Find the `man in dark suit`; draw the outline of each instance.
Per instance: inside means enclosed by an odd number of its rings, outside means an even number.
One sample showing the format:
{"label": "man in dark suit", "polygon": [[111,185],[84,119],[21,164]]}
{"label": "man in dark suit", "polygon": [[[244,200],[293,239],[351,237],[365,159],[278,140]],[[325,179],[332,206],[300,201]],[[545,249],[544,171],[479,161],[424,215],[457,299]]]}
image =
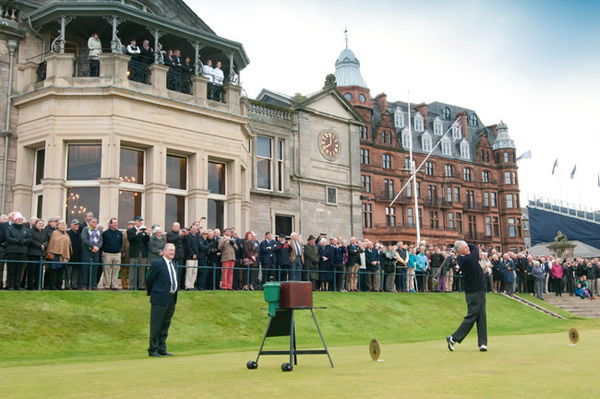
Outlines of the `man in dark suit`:
{"label": "man in dark suit", "polygon": [[263,271],[263,283],[268,282],[272,276],[273,277],[276,278],[276,274],[277,274],[275,270],[276,266],[276,243],[271,233],[267,232],[265,235],[265,240],[262,241],[259,246],[259,257]]}
{"label": "man in dark suit", "polygon": [[136,266],[129,270],[129,290],[140,289],[144,289],[145,283],[145,279],[146,267],[148,255],[148,248],[149,236],[146,228],[143,224],[143,219],[140,215],[134,218],[134,227],[127,229],[127,238],[129,242],[129,256],[131,264]]}
{"label": "man in dark suit", "polygon": [[176,267],[173,261],[175,254],[175,244],[167,243],[163,251],[163,256],[152,263],[146,278],[146,288],[148,296],[150,296],[151,309],[150,316],[150,332],[148,353],[150,357],[173,356],[167,351],[166,342],[171,321],[174,313],[177,300],[177,294],[178,284],[177,280]]}
{"label": "man in dark suit", "polygon": [[468,311],[467,314],[459,327],[453,334],[446,337],[447,344],[450,351],[454,351],[454,343],[460,343],[468,334],[475,323],[477,323],[478,343],[479,349],[483,352],[487,351],[487,332],[486,309],[486,301],[485,278],[482,269],[479,264],[479,251],[477,247],[460,240],[455,242],[454,249],[458,255],[457,260],[464,277],[464,288]]}

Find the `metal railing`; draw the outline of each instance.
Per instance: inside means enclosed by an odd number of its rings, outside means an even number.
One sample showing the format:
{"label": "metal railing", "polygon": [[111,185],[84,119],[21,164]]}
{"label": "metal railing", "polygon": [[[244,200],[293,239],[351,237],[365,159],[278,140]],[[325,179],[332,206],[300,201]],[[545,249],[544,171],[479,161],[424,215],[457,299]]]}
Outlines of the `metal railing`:
{"label": "metal railing", "polygon": [[186,94],[191,94],[192,83],[191,78],[191,74],[186,72],[181,69],[174,68],[170,68],[167,74],[167,89],[179,92]]}
{"label": "metal railing", "polygon": [[97,59],[91,59],[87,57],[83,57],[79,58],[76,58],[74,62],[74,77],[98,77],[100,73],[100,61]]}
{"label": "metal railing", "polygon": [[150,84],[150,80],[151,74],[149,67],[147,63],[131,59],[128,63],[128,79],[133,81],[142,83],[146,84]]}
{"label": "metal railing", "polygon": [[38,64],[38,66],[36,70],[36,82],[41,82],[45,80],[46,79],[47,71],[47,61],[43,61]]}

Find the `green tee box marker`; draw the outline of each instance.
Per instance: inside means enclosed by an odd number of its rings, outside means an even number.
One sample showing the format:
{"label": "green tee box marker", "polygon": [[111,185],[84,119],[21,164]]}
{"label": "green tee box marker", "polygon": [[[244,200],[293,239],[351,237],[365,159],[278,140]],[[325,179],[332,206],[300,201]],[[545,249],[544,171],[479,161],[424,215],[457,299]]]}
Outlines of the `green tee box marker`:
{"label": "green tee box marker", "polygon": [[268,282],[263,285],[264,300],[268,303],[268,312],[271,317],[275,317],[277,309],[279,308],[280,290],[280,283],[274,282]]}

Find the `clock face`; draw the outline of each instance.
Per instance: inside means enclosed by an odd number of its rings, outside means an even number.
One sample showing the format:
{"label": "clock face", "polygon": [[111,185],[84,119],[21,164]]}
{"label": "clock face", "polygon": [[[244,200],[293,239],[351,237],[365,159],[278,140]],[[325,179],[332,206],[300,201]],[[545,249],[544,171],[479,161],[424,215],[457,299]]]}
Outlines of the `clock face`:
{"label": "clock face", "polygon": [[334,133],[330,132],[323,132],[320,137],[320,148],[322,152],[325,157],[331,159],[335,159],[339,153],[340,147],[340,142],[338,138]]}

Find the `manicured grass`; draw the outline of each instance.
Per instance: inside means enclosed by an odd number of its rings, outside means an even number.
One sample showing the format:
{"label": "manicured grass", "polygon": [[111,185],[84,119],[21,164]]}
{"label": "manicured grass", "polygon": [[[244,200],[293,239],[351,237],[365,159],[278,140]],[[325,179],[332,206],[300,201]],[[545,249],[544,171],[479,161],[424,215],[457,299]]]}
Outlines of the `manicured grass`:
{"label": "manicured grass", "polygon": [[[147,347],[149,309],[148,298],[141,292],[1,292],[0,297],[1,308],[0,315],[0,367],[94,361],[134,359],[144,355]],[[358,293],[315,293],[315,306],[328,306],[327,310],[317,310],[317,316],[327,342],[331,346],[364,344],[374,337],[386,344],[438,340],[454,330],[465,313],[464,295],[460,294],[380,294]],[[261,292],[184,292],[180,295],[168,342],[169,350],[181,355],[191,355],[248,350],[255,350],[260,342],[268,321]],[[492,294],[488,297],[488,322],[490,335],[531,334],[563,331],[572,326],[580,328],[600,328],[600,320],[557,320],[501,296]],[[308,311],[299,311],[297,320],[299,346],[316,346],[319,342]],[[274,346],[286,344],[285,338],[272,340]]]}
{"label": "manicured grass", "polygon": [[382,362],[372,362],[368,354],[368,339],[359,346],[340,346],[331,348],[336,367],[331,370],[324,356],[300,356],[298,366],[290,373],[282,373],[278,367],[286,358],[273,356],[260,359],[258,370],[246,370],[245,361],[254,358],[256,352],[243,352],[153,359],[139,355],[137,359],[99,362],[66,363],[40,366],[0,368],[0,391],[3,399],[43,398],[48,399],[120,399],[257,398],[425,398],[497,399],[512,398],[597,398],[593,381],[600,330],[582,329],[580,345],[569,347],[566,331],[556,334],[540,334],[491,337],[489,353],[477,352],[475,337],[470,337],[452,353],[447,352],[443,340],[412,343],[382,345]]}

